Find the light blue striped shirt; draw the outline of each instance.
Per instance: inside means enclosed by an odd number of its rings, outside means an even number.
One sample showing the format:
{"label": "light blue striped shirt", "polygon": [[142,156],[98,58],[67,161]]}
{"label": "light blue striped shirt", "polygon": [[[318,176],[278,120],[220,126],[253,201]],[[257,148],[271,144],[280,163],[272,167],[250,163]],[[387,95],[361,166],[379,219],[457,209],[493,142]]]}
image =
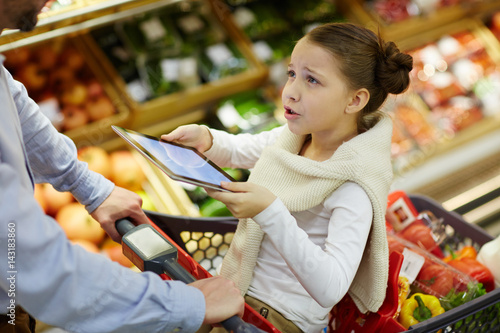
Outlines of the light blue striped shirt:
{"label": "light blue striped shirt", "polygon": [[[0,279],[0,313],[13,314],[13,306],[21,306],[39,320],[72,332],[195,332],[202,323],[205,313],[205,303],[202,291],[179,282],[165,282],[153,273],[136,273],[98,254],[93,254],[69,243],[64,233],[55,220],[45,215],[33,197],[33,182],[50,182],[60,191],[69,191],[91,212],[102,203],[115,186],[99,174],[89,171],[85,163],[77,161],[75,145],[69,138],[57,132],[46,117],[42,115],[36,103],[29,98],[23,85],[14,80],[4,67],[0,66]],[[5,59],[0,55],[0,64]]]}

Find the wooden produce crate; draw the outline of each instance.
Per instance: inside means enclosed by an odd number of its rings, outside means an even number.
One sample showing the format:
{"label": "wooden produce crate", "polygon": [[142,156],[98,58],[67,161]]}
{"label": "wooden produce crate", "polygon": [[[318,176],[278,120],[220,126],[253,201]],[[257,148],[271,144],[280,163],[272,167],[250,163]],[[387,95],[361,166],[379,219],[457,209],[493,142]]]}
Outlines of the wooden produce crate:
{"label": "wooden produce crate", "polygon": [[107,56],[90,34],[84,35],[85,44],[90,53],[99,60],[106,74],[113,82],[131,108],[133,116],[131,124],[132,128],[146,128],[160,122],[180,116],[187,112],[207,106],[223,97],[260,86],[264,83],[268,75],[268,69],[255,57],[247,40],[240,38],[239,34],[234,32],[235,26],[229,16],[223,16],[213,12],[212,17],[224,32],[230,41],[237,47],[248,63],[248,69],[239,73],[175,92],[142,102],[135,101],[128,92],[126,82],[120,75]]}
{"label": "wooden produce crate", "polygon": [[[40,105],[42,112],[49,116],[56,128],[74,140],[78,146],[97,145],[106,139],[111,133],[111,125],[123,126],[129,118],[130,110],[127,104],[123,102],[119,92],[105,75],[97,60],[82,47],[83,43],[78,36],[59,38],[45,42],[7,51],[5,65],[14,77],[25,85],[31,98]],[[78,121],[75,114],[79,114],[80,119],[87,119]],[[103,103],[92,103],[98,100]]]}
{"label": "wooden produce crate", "polygon": [[339,2],[339,9],[349,20],[359,23],[376,32],[380,31],[384,39],[391,41],[398,42],[403,39],[426,31],[430,31],[452,22],[455,22],[467,16],[470,11],[470,7],[465,5],[454,5],[441,8],[431,13],[412,16],[405,20],[392,23],[388,23],[377,14],[365,1],[359,0],[348,1],[343,0]]}
{"label": "wooden produce crate", "polygon": [[112,137],[116,134],[111,130],[111,125],[122,126],[126,126],[130,123],[131,117],[130,107],[125,101],[125,99],[121,91],[117,89],[105,72],[99,60],[94,57],[84,46],[84,42],[79,34],[74,40],[75,47],[79,50],[86,60],[87,65],[102,86],[106,94],[112,102],[116,111],[114,115],[97,121],[91,122],[83,127],[72,130],[65,133],[76,142],[77,146],[92,144],[99,144]]}

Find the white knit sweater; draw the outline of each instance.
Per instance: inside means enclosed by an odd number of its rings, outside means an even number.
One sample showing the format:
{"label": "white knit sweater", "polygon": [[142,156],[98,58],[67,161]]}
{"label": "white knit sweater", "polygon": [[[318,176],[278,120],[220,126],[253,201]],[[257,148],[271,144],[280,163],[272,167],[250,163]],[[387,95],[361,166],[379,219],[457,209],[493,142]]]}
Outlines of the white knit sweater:
{"label": "white knit sweater", "polygon": [[[366,192],[372,202],[374,217],[372,227],[366,248],[358,271],[348,291],[361,312],[376,312],[383,302],[385,297],[388,275],[388,251],[385,227],[385,212],[387,201],[387,196],[392,178],[392,168],[390,160],[390,149],[392,130],[392,120],[386,116],[371,129],[342,144],[329,160],[321,162],[308,159],[298,154],[306,137],[295,135],[285,128],[275,144],[265,148],[248,181],[265,186],[283,202],[291,212],[302,211],[313,207],[319,204],[347,180],[358,183]],[[247,291],[259,252],[263,234],[259,226],[251,219],[241,219],[238,226],[229,250],[224,259],[220,274],[234,280],[244,295]]]}

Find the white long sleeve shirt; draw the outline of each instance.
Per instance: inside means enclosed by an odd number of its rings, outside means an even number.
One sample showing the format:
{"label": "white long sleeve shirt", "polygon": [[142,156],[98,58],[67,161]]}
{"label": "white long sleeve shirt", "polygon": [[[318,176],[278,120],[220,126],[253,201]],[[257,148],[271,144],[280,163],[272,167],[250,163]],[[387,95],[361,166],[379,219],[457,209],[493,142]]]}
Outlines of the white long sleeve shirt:
{"label": "white long sleeve shirt", "polygon": [[[319,205],[305,211],[290,213],[278,197],[270,206],[253,218],[260,226],[265,233],[248,294],[269,305],[295,324],[305,332],[320,332],[327,324],[329,311],[347,292],[360,263],[368,236],[372,220],[372,207],[368,195],[357,183],[347,182],[342,185]],[[258,159],[263,148],[275,142],[282,128],[254,135],[242,134],[235,136],[221,131],[211,130],[214,141],[212,148],[205,153],[208,157],[221,166],[240,168],[252,168]]]}

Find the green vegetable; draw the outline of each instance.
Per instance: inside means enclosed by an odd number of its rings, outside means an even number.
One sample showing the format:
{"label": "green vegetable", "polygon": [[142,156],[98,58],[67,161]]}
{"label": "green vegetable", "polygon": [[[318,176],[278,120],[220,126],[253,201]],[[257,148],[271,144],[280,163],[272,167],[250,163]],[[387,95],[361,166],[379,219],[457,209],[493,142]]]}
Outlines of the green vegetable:
{"label": "green vegetable", "polygon": [[474,282],[469,282],[467,286],[467,290],[462,291],[458,292],[453,288],[446,296],[441,298],[440,302],[444,309],[447,311],[470,301],[487,293],[486,292],[482,284]]}
{"label": "green vegetable", "polygon": [[417,301],[418,305],[416,309],[414,310],[413,314],[414,318],[418,320],[420,322],[424,321],[432,317],[432,314],[430,310],[424,303],[421,297],[416,295],[415,300]]}
{"label": "green vegetable", "polygon": [[210,217],[233,216],[232,215],[225,205],[221,202],[212,198],[208,198],[200,207],[200,212],[201,216]]}

